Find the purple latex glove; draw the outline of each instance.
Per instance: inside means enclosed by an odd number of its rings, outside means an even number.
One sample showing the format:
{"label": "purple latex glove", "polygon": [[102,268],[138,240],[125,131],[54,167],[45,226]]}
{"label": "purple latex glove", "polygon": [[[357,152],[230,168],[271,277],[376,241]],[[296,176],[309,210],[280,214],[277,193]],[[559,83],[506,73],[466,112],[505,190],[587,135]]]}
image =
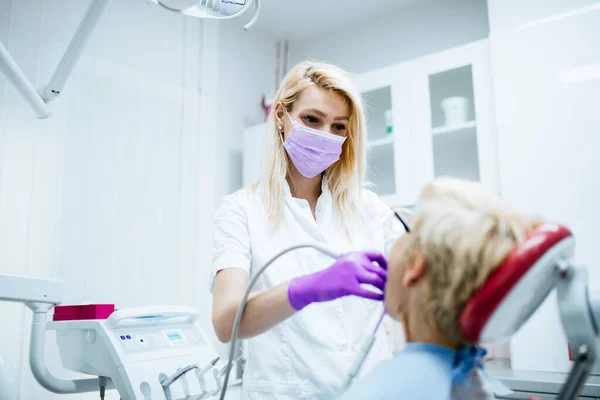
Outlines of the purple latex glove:
{"label": "purple latex glove", "polygon": [[361,284],[369,284],[384,292],[387,275],[387,262],[383,254],[368,252],[353,252],[341,256],[329,267],[322,271],[292,279],[288,288],[288,296],[290,303],[295,310],[299,311],[311,303],[331,301],[345,296],[352,295],[374,300],[383,300],[384,296],[361,287]]}

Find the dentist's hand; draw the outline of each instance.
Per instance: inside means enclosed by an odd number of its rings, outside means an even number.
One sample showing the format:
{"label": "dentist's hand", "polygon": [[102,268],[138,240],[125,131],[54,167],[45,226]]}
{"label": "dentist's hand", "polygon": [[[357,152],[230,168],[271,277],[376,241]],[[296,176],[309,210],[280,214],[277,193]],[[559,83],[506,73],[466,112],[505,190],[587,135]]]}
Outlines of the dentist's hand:
{"label": "dentist's hand", "polygon": [[387,276],[387,262],[383,254],[368,252],[353,252],[341,256],[329,267],[322,271],[292,279],[288,287],[288,298],[293,308],[298,311],[312,303],[331,301],[345,296],[352,295],[374,300],[383,300],[383,294],[375,293],[362,287],[361,284],[368,284],[378,289],[383,293]]}

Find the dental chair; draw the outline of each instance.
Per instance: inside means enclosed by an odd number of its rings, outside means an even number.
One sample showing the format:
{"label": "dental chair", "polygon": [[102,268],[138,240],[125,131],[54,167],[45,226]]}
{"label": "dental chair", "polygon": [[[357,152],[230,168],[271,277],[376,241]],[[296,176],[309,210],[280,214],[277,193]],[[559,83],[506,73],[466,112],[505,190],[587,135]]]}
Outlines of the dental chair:
{"label": "dental chair", "polygon": [[467,303],[460,317],[460,327],[466,338],[473,343],[491,343],[505,341],[517,332],[547,297],[554,288],[557,292],[558,307],[564,331],[574,353],[574,362],[570,373],[557,398],[559,400],[571,400],[577,398],[589,374],[597,356],[597,348],[596,339],[599,335],[600,317],[600,296],[591,296],[588,290],[587,269],[576,264],[573,258],[575,241],[571,231],[565,227],[557,224],[546,223],[541,225],[511,252],[508,256]]}

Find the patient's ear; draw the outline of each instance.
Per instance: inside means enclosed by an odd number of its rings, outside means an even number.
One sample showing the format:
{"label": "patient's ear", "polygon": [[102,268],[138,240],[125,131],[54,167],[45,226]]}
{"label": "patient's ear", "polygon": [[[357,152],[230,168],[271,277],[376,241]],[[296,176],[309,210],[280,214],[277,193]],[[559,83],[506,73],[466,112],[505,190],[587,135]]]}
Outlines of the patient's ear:
{"label": "patient's ear", "polygon": [[420,280],[424,273],[425,267],[425,259],[422,253],[419,249],[416,249],[413,257],[411,257],[411,261],[405,268],[403,278],[403,285],[406,287],[410,287],[417,283]]}

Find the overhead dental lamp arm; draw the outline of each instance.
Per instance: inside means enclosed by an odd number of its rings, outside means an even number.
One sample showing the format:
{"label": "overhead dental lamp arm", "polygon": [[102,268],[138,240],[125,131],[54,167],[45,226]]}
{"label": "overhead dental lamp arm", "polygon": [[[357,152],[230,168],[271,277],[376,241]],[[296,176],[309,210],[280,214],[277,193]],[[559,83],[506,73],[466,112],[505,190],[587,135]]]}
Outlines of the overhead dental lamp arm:
{"label": "overhead dental lamp arm", "polygon": [[8,81],[12,83],[17,91],[29,105],[33,110],[36,116],[41,119],[49,117],[51,115],[51,111],[47,105],[41,98],[32,84],[27,78],[2,43],[0,43],[0,71],[2,71],[7,78]]}
{"label": "overhead dental lamp arm", "polygon": [[67,81],[97,25],[104,14],[111,0],[92,0],[72,39],[69,44],[48,84],[39,90],[40,97],[47,103],[55,99],[62,91]]}
{"label": "overhead dental lamp arm", "polygon": [[64,87],[92,34],[111,0],[92,0],[76,32],[61,59],[48,85],[36,92],[33,86],[2,44],[0,42],[0,69],[14,86],[19,93],[33,109],[37,117],[41,119],[49,117],[53,114],[47,104],[58,96]]}
{"label": "overhead dental lamp arm", "polygon": [[[2,43],[0,43],[0,70],[7,78],[33,110],[36,116],[41,119],[50,117],[52,113],[47,104],[60,95],[98,24],[105,12],[111,0],[92,0],[86,12],[50,80],[46,86],[36,91],[32,83],[28,79]],[[255,12],[251,20],[243,27],[247,31],[256,21],[260,11],[260,0],[255,0],[147,0],[167,10],[191,17],[204,18],[225,19],[238,17],[248,9],[253,1],[255,2]]]}

